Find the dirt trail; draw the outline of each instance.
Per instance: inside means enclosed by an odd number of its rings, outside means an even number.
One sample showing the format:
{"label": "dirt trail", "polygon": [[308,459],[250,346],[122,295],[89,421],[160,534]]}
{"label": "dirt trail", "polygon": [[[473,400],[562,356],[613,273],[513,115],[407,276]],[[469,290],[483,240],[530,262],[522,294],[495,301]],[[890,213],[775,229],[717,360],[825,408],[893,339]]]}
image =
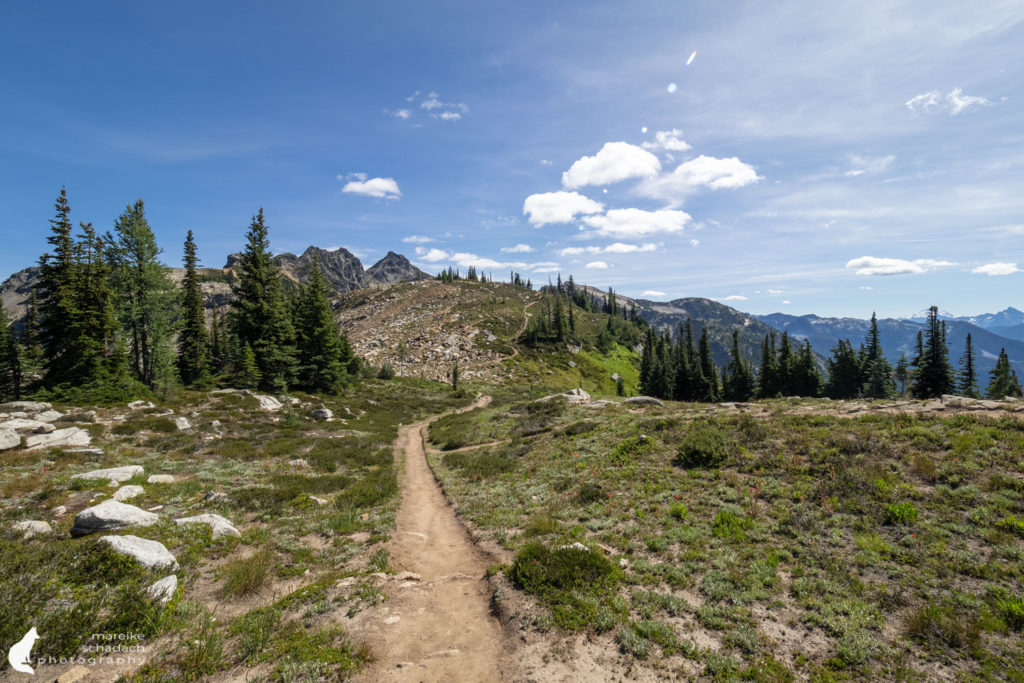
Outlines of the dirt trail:
{"label": "dirt trail", "polygon": [[[404,451],[405,461],[402,503],[397,515],[397,528],[389,547],[392,567],[398,572],[409,571],[420,575],[420,580],[388,582],[388,599],[368,627],[370,638],[364,638],[373,648],[377,661],[358,677],[364,681],[505,681],[509,671],[504,636],[498,620],[490,613],[490,591],[483,575],[492,561],[474,545],[444,496],[426,460],[422,434],[431,419],[401,428],[396,443],[396,455]],[[488,405],[491,397],[479,397],[467,410]]]}

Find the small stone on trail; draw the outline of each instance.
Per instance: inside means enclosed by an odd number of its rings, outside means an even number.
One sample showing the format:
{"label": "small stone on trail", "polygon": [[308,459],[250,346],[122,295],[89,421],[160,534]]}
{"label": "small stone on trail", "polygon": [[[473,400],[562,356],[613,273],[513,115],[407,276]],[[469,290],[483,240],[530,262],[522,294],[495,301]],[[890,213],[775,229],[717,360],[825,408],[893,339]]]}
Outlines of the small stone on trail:
{"label": "small stone on trail", "polygon": [[229,520],[220,515],[213,513],[205,513],[203,514],[174,520],[177,525],[195,523],[208,525],[212,531],[212,535],[214,539],[220,538],[224,536],[228,536],[241,537],[240,532],[233,526]]}

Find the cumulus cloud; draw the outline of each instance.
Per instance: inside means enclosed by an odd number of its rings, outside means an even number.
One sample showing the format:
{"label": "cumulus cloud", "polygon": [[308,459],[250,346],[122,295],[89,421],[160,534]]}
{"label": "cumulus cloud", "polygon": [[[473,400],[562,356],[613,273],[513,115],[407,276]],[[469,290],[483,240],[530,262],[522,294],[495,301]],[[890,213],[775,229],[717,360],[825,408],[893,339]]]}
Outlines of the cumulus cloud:
{"label": "cumulus cloud", "polygon": [[420,260],[433,263],[445,260],[449,258],[448,252],[435,248],[428,249],[423,247],[416,247],[415,252]]}
{"label": "cumulus cloud", "polygon": [[396,117],[403,120],[407,120],[412,117],[412,113],[408,108],[404,108],[393,111],[393,115]]}
{"label": "cumulus cloud", "polygon": [[845,172],[845,177],[856,177],[862,175],[879,173],[889,168],[895,161],[895,155],[890,155],[879,157],[871,157],[859,155],[853,155],[851,159],[851,169]]}
{"label": "cumulus cloud", "polygon": [[462,118],[462,114],[458,112],[453,112],[447,111],[433,116],[438,119],[449,121],[457,121]]}
{"label": "cumulus cloud", "polygon": [[606,269],[609,267],[607,263],[601,260],[597,261],[588,262],[585,266],[586,269]]}
{"label": "cumulus cloud", "polygon": [[576,216],[594,214],[602,212],[604,205],[575,192],[558,191],[531,195],[524,200],[523,214],[528,216],[529,222],[536,227],[541,227],[548,224],[567,223],[573,220]]}
{"label": "cumulus cloud", "polygon": [[943,93],[937,90],[933,90],[913,97],[904,104],[907,108],[916,113],[946,113],[952,117],[973,107],[991,105],[992,103],[984,97],[964,95],[961,88],[955,88],[948,93]]}
{"label": "cumulus cloud", "polygon": [[533,250],[533,248],[527,244],[519,243],[514,246],[510,247],[503,247],[499,250],[503,253],[531,253]]}
{"label": "cumulus cloud", "polygon": [[385,199],[398,199],[402,195],[397,182],[392,178],[386,178],[380,177],[370,178],[364,173],[355,173],[348,176],[337,176],[338,180],[347,183],[341,188],[343,193],[356,194]]}
{"label": "cumulus cloud", "polygon": [[673,129],[668,131],[658,131],[655,135],[655,141],[642,143],[642,148],[650,150],[662,150],[670,152],[682,152],[691,149],[691,146],[682,139],[683,130]]}
{"label": "cumulus cloud", "polygon": [[446,263],[464,268],[475,267],[482,270],[487,269],[503,269],[514,268],[520,270],[529,270],[533,272],[555,272],[561,269],[559,264],[554,262],[538,262],[533,264],[519,261],[509,262],[504,262],[467,252],[452,252],[435,248],[416,247],[415,251],[418,261],[434,264],[439,263]]}
{"label": "cumulus cloud", "polygon": [[639,245],[616,242],[605,246],[569,247],[560,250],[560,255],[564,256],[571,255],[614,253],[620,254],[642,252],[651,252],[657,250],[657,245],[653,243],[646,243]]}
{"label": "cumulus cloud", "polygon": [[549,160],[545,159],[542,159],[539,163],[543,166],[552,166],[553,162]]}
{"label": "cumulus cloud", "polygon": [[1016,263],[1002,262],[996,262],[980,266],[970,271],[975,274],[982,274],[990,276],[1007,275],[1019,272],[1023,272],[1018,268]]}
{"label": "cumulus cloud", "polygon": [[678,202],[681,196],[703,188],[715,190],[726,189],[735,189],[758,182],[763,177],[757,175],[755,168],[735,157],[719,158],[701,155],[679,165],[673,172],[664,174],[645,180],[638,186],[637,191],[642,196]]}
{"label": "cumulus cloud", "polygon": [[562,176],[562,185],[569,190],[577,189],[590,185],[598,185],[609,184],[632,178],[653,178],[661,171],[661,165],[656,156],[640,147],[624,142],[608,142],[593,156],[585,156],[577,160]]}
{"label": "cumulus cloud", "polygon": [[906,274],[921,274],[933,269],[957,265],[956,263],[944,260],[928,259],[907,260],[894,258],[864,256],[849,260],[845,267],[856,270],[856,275],[867,276],[880,276]]}
{"label": "cumulus cloud", "polygon": [[691,216],[683,211],[666,209],[653,211],[649,211],[633,208],[609,210],[606,214],[585,216],[582,222],[602,235],[616,237],[636,237],[658,233],[672,233],[682,231],[685,225],[691,221]]}
{"label": "cumulus cloud", "polygon": [[780,303],[784,305],[788,305],[792,303],[791,302],[790,300],[782,300]]}
{"label": "cumulus cloud", "polygon": [[413,235],[402,238],[402,242],[406,243],[421,244],[429,243],[434,241],[434,239],[426,236]]}
{"label": "cumulus cloud", "polygon": [[749,299],[742,295],[730,295],[723,298],[717,299],[720,301],[745,301]]}
{"label": "cumulus cloud", "polygon": [[653,290],[644,290],[640,296],[656,296],[660,297],[667,296],[667,293],[661,291]]}
{"label": "cumulus cloud", "polygon": [[700,243],[699,239],[695,239],[695,238],[690,240],[690,246],[694,248],[697,247]]}
{"label": "cumulus cloud", "polygon": [[779,289],[767,289],[768,293],[774,295],[781,294],[783,290]]}

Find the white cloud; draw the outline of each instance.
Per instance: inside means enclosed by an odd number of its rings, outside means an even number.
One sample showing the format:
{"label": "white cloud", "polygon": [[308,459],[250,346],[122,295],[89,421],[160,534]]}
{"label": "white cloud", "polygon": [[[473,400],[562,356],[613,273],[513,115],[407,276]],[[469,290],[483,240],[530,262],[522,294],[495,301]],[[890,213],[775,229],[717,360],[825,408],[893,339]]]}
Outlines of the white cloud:
{"label": "white cloud", "polygon": [[690,243],[691,247],[696,247],[700,244],[699,240],[694,238],[690,240]]}
{"label": "white cloud", "polygon": [[588,262],[585,266],[586,269],[606,269],[610,266],[604,261],[591,261],[593,262]]}
{"label": "white cloud", "polygon": [[870,157],[859,155],[853,155],[851,159],[852,168],[845,173],[845,177],[854,177],[866,174],[872,174],[879,173],[889,168],[895,161],[895,155],[890,155],[879,157]]}
{"label": "white cloud", "polygon": [[403,108],[392,112],[394,116],[403,120],[407,120],[412,117],[412,113],[408,108]]}
{"label": "white cloud", "polygon": [[435,248],[427,249],[423,247],[416,247],[415,251],[419,261],[432,264],[447,263],[464,268],[475,267],[482,270],[487,269],[505,269],[512,268],[520,270],[530,270],[534,272],[555,272],[561,269],[559,264],[554,262],[540,262],[532,264],[519,261],[511,262],[504,262],[467,252],[450,252]]}
{"label": "white cloud", "polygon": [[859,289],[869,291],[873,289],[871,286],[860,286]]}
{"label": "white cloud", "polygon": [[341,190],[342,192],[386,199],[397,199],[402,195],[397,182],[392,178],[375,177],[367,179],[366,173],[356,173],[346,177],[338,175],[338,180],[343,181],[348,180]]}
{"label": "white cloud", "polygon": [[971,270],[972,273],[978,274],[982,274],[990,276],[1007,275],[1023,271],[1017,267],[1017,263],[1001,262],[994,263],[986,264],[978,267]]}
{"label": "white cloud", "polygon": [[696,158],[683,163],[671,174],[684,184],[691,187],[705,186],[713,190],[724,189],[733,189],[754,183],[761,179],[756,173],[754,167],[741,161],[737,157],[723,158],[718,158],[701,155]]}
{"label": "white cloud", "polygon": [[416,235],[412,235],[403,238],[401,242],[408,243],[419,244],[423,244],[435,241],[434,239],[429,237]]}
{"label": "white cloud", "polygon": [[919,259],[911,261],[902,259],[865,256],[849,260],[845,267],[849,269],[856,269],[856,274],[863,276],[878,276],[908,274],[921,274],[933,269],[957,265],[953,262],[933,259]]}
{"label": "white cloud", "polygon": [[539,163],[543,166],[552,166],[553,162],[549,160],[545,159],[542,159]]}
{"label": "white cloud", "polygon": [[561,270],[559,264],[552,262],[539,262],[525,267],[533,272],[542,273],[547,273],[556,272]]}
{"label": "white cloud", "polygon": [[534,249],[527,244],[519,243],[512,247],[503,247],[499,250],[503,253],[531,253]]}
{"label": "white cloud", "polygon": [[774,295],[781,294],[783,290],[779,289],[769,289],[766,291],[770,294]]}
{"label": "white cloud", "polygon": [[782,300],[780,303],[784,305],[788,305],[792,303],[791,302],[790,300]]}
{"label": "white cloud", "polygon": [[642,148],[650,150],[662,150],[670,152],[682,152],[691,149],[691,145],[687,144],[681,137],[684,131],[677,129],[673,129],[668,131],[658,131],[655,135],[655,142],[642,142]]}
{"label": "white cloud", "polygon": [[620,254],[642,252],[651,252],[657,250],[657,245],[653,243],[646,243],[639,245],[616,242],[606,246],[568,247],[560,250],[560,255],[564,256],[571,255],[613,253]]}
{"label": "white cloud", "polygon": [[458,112],[453,112],[447,111],[433,116],[442,120],[451,121],[457,121],[462,118],[462,114]]}
{"label": "white cloud", "polygon": [[742,295],[731,295],[717,300],[722,301],[745,301],[749,299]]}
{"label": "white cloud", "polygon": [[661,171],[661,164],[653,154],[637,146],[624,142],[608,142],[593,156],[585,156],[576,161],[562,176],[562,185],[568,189],[576,189],[591,185],[600,185],[609,184],[632,178],[653,178]]}
{"label": "white cloud", "polygon": [[443,261],[449,258],[449,254],[443,250],[435,248],[427,249],[423,247],[416,247],[415,252],[419,259],[430,263]]}
{"label": "white cloud", "polygon": [[952,116],[959,114],[975,106],[985,106],[993,104],[984,97],[964,95],[962,89],[955,88],[947,94],[936,90],[930,91],[913,97],[904,104],[907,108],[917,113],[931,113],[944,112]]}
{"label": "white cloud", "polygon": [[640,296],[656,296],[660,297],[667,296],[667,293],[665,292],[654,290],[644,290]]}
{"label": "white cloud", "polygon": [[578,215],[588,215],[603,212],[604,206],[600,203],[574,192],[559,191],[529,195],[524,202],[523,214],[529,216],[529,222],[537,228],[549,224],[570,222]]}
{"label": "white cloud", "polygon": [[691,216],[683,211],[666,209],[654,211],[648,211],[632,208],[626,209],[613,209],[602,215],[585,216],[582,220],[587,226],[596,230],[602,235],[618,237],[637,237],[657,233],[670,233],[682,231],[685,225],[691,221]]}

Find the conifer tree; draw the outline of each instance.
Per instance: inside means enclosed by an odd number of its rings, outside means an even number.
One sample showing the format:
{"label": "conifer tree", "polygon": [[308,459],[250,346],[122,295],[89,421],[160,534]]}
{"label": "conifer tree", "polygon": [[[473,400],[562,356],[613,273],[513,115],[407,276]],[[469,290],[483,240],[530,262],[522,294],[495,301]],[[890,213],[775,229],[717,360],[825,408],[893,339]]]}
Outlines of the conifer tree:
{"label": "conifer tree", "polygon": [[965,351],[960,361],[961,367],[958,379],[958,391],[961,395],[972,398],[980,398],[980,394],[978,389],[974,357],[974,352],[971,335],[969,332],[966,337],[966,344]]}
{"label": "conifer tree", "polygon": [[184,261],[185,273],[182,283],[182,321],[178,341],[177,367],[182,384],[189,387],[203,384],[208,376],[208,364],[209,348],[202,294],[197,272],[197,252],[192,231],[188,230],[184,246]]}
{"label": "conifer tree", "polygon": [[236,388],[251,389],[256,389],[261,385],[262,381],[261,373],[254,353],[251,346],[246,343],[240,347],[238,357],[235,363],[235,371],[232,378],[232,383]]}
{"label": "conifer tree", "polygon": [[297,374],[300,385],[310,391],[317,391],[332,394],[337,393],[347,381],[348,372],[345,348],[328,299],[327,288],[318,259],[313,266],[309,283],[302,289],[296,308],[296,339],[298,370]]}
{"label": "conifer tree", "polygon": [[780,340],[778,349],[777,372],[777,385],[779,393],[785,396],[794,395],[792,378],[794,361],[792,347],[789,340],[788,331],[784,330]]}
{"label": "conifer tree", "polygon": [[849,340],[840,340],[831,351],[832,356],[828,361],[828,370],[829,376],[825,386],[825,394],[829,397],[835,399],[845,399],[856,398],[860,393],[861,389],[859,359]]}
{"label": "conifer tree", "polygon": [[937,398],[944,394],[952,393],[955,385],[952,368],[949,362],[946,342],[945,323],[938,319],[938,307],[932,306],[929,311],[923,346],[917,360],[912,392],[916,398]]}
{"label": "conifer tree", "polygon": [[159,379],[164,383],[168,382],[172,360],[172,321],[175,314],[176,296],[173,284],[169,279],[169,269],[159,262],[160,249],[145,215],[142,199],[127,208],[116,221],[113,234],[107,233],[105,239],[107,245],[106,254],[111,273],[111,283],[115,296],[116,316],[126,335],[132,368],[137,379],[152,389]]}
{"label": "conifer tree", "polygon": [[992,378],[987,388],[987,395],[989,399],[1000,400],[1008,396],[1015,397],[1022,397],[1021,385],[1015,372],[1012,368],[1007,354],[1004,347],[1000,352],[995,366],[990,372]]}
{"label": "conifer tree", "polygon": [[44,354],[39,335],[39,327],[35,288],[30,291],[29,300],[25,314],[20,342],[21,350],[21,357],[20,357],[23,381],[29,378],[38,378],[42,373],[44,361]]}
{"label": "conifer tree", "polygon": [[821,391],[822,379],[809,341],[805,340],[801,346],[799,352],[795,354],[791,378],[792,395],[808,397],[817,397]]}
{"label": "conifer tree", "polygon": [[44,351],[45,380],[48,385],[57,385],[73,380],[71,368],[75,365],[77,356],[76,331],[81,328],[72,324],[78,316],[75,293],[77,271],[74,239],[66,190],[62,187],[55,204],[56,216],[50,220],[51,232],[47,239],[53,250],[41,256],[39,279],[35,290],[38,307],[40,341]]}
{"label": "conifer tree", "polygon": [[882,350],[876,315],[873,311],[869,330],[863,349],[863,356],[861,362],[861,375],[863,379],[863,395],[868,398],[890,398],[895,392],[895,383],[892,377],[892,368]]}
{"label": "conifer tree", "polygon": [[719,375],[712,356],[707,326],[705,325],[702,330],[698,346],[701,372],[703,379],[701,390],[703,395],[699,399],[706,402],[714,402],[720,399]]}
{"label": "conifer tree", "polygon": [[738,329],[733,329],[732,344],[730,355],[730,360],[727,371],[727,380],[723,383],[725,399],[729,401],[747,401],[754,395],[755,383],[752,370],[741,355],[739,345],[739,334]]}
{"label": "conifer tree", "polygon": [[458,358],[456,358],[453,365],[451,372],[451,383],[453,391],[458,391],[459,378],[460,372],[459,367]]}
{"label": "conifer tree", "polygon": [[761,348],[761,360],[758,378],[758,386],[757,395],[762,398],[772,398],[781,393],[781,387],[779,379],[779,372],[775,346],[775,334],[774,330],[765,336]]}
{"label": "conifer tree", "polygon": [[8,320],[6,312],[0,303],[0,402],[20,399],[21,394],[22,376],[20,350]]}
{"label": "conifer tree", "polygon": [[655,340],[653,328],[648,328],[644,342],[641,357],[641,361],[639,373],[640,391],[646,395],[651,395],[653,384],[653,379],[655,359]]}
{"label": "conifer tree", "polygon": [[675,371],[673,398],[678,401],[692,401],[693,385],[693,372],[686,346],[684,326],[680,325],[679,334],[673,349],[673,363]]}
{"label": "conifer tree", "polygon": [[260,373],[260,387],[272,391],[284,391],[294,377],[294,334],[287,311],[279,272],[271,257],[267,228],[261,208],[253,218],[247,234],[247,243],[239,261],[239,281],[234,290],[236,296],[232,302],[231,326],[240,343],[249,346]]}
{"label": "conifer tree", "polygon": [[898,360],[894,373],[894,377],[899,386],[899,394],[902,398],[906,396],[906,387],[910,377],[909,364],[905,353],[903,353]]}

